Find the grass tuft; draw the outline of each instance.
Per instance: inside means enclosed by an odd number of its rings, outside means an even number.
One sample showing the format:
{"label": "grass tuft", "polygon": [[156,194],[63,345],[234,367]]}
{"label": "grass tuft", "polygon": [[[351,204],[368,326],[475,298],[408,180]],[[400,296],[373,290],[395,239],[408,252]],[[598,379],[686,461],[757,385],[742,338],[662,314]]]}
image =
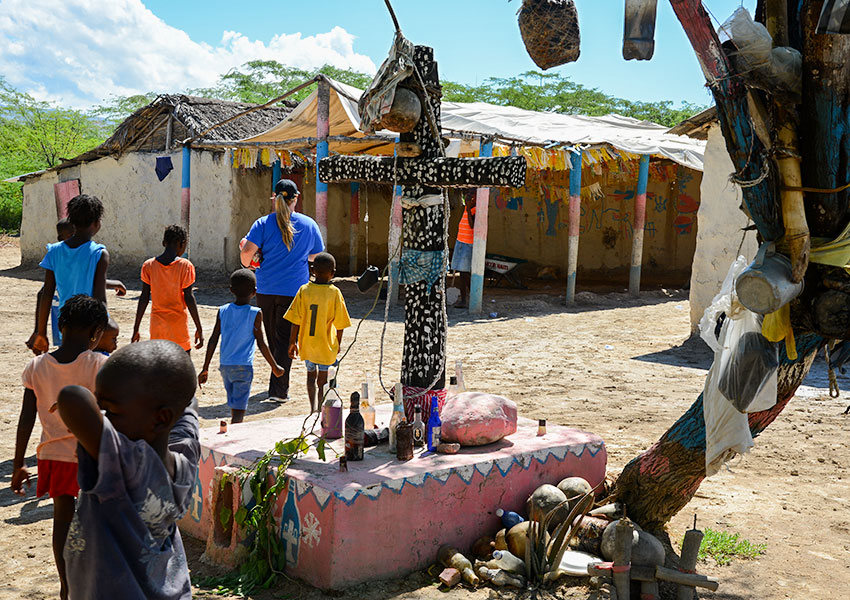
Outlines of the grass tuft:
{"label": "grass tuft", "polygon": [[740,538],[740,534],[723,531],[715,531],[706,527],[698,556],[699,560],[705,560],[709,557],[713,558],[718,565],[724,566],[730,564],[736,558],[748,560],[757,558],[766,552],[767,544],[754,544],[747,540]]}

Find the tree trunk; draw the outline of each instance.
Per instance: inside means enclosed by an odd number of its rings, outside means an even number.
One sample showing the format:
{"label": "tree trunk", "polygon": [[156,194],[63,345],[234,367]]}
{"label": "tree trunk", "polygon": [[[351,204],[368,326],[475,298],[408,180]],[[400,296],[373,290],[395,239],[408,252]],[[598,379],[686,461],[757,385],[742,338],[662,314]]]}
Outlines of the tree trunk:
{"label": "tree trunk", "polygon": [[[777,112],[798,109],[801,116],[800,139],[803,187],[832,189],[850,183],[850,79],[847,75],[845,58],[850,50],[850,36],[820,35],[813,33],[823,2],[814,0],[788,0],[788,43],[803,53],[803,96],[801,106],[782,106],[773,115],[773,128],[779,127]],[[716,102],[722,130],[739,179],[761,182],[742,189],[745,203],[763,240],[777,240],[785,233],[778,207],[775,171],[768,172],[770,158],[754,132],[747,103],[743,77],[735,73],[699,0],[671,0],[672,6],[700,60]],[[653,446],[627,464],[614,486],[614,497],[627,505],[629,517],[652,530],[661,527],[690,501],[705,476],[705,431],[702,396]],[[808,372],[819,349],[827,342],[826,329],[818,318],[818,307],[835,321],[837,312],[823,304],[839,291],[843,296],[837,300],[850,320],[850,296],[844,288],[850,286],[850,280],[842,269],[819,266],[807,271],[805,295],[792,304],[792,319],[797,335],[798,360],[792,362],[784,355],[779,371],[778,402],[772,409],[748,415],[753,438],[762,432],[783,410]],[[831,237],[842,231],[850,215],[847,190],[836,193],[805,193],[806,213],[812,235]],[[782,14],[779,6],[768,6],[759,0],[757,14],[760,19]],[[827,284],[832,277],[837,283]]]}
{"label": "tree trunk", "polygon": [[[703,416],[703,401],[702,393],[684,415],[651,447],[628,463],[617,480],[614,491],[615,500],[626,504],[629,518],[649,529],[659,529],[690,501],[705,476],[705,424]],[[749,414],[749,425],[753,437],[758,436],[783,410],[807,374],[825,339],[813,334],[807,334],[797,339],[798,361],[789,361],[784,355],[779,371],[778,402],[772,409]]]}

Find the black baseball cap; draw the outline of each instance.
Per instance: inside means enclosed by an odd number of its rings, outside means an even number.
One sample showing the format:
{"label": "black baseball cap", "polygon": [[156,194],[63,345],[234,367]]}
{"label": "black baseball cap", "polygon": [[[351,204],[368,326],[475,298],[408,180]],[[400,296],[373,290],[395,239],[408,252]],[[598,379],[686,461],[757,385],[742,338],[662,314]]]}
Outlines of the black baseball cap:
{"label": "black baseball cap", "polygon": [[297,185],[292,180],[286,179],[280,179],[275,185],[274,190],[276,194],[281,194],[284,198],[289,199],[298,195],[299,191]]}

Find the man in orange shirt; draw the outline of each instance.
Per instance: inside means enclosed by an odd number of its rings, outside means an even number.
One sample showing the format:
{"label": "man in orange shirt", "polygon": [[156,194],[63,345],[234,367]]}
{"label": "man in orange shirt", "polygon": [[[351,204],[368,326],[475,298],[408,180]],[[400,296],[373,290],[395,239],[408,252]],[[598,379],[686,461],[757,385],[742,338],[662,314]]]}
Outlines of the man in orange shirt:
{"label": "man in orange shirt", "polygon": [[464,203],[464,212],[459,222],[457,236],[452,255],[451,269],[459,273],[459,286],[460,296],[454,306],[458,308],[464,308],[468,306],[468,299],[470,287],[471,271],[471,263],[474,234],[475,206],[470,207],[471,199],[467,199]]}
{"label": "man in orange shirt", "polygon": [[139,327],[149,302],[153,302],[150,324],[150,339],[163,339],[175,342],[188,352],[192,349],[188,326],[188,318],[190,314],[195,324],[195,349],[203,346],[202,326],[192,288],[195,281],[195,269],[192,263],[181,256],[185,252],[188,241],[188,235],[185,229],[178,225],[171,225],[165,229],[163,241],[164,251],[159,256],[146,260],[141,269],[142,291],[139,300],[131,342],[140,341]]}

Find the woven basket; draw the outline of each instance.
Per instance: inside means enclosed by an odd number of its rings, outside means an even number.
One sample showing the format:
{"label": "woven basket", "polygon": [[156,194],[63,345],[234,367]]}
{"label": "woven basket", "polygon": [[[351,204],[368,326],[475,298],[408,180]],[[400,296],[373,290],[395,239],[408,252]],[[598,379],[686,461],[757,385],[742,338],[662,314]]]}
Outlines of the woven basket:
{"label": "woven basket", "polygon": [[580,56],[580,36],[577,12],[573,0],[523,0],[518,19],[520,31],[527,50],[531,58],[542,70],[575,61]]}

